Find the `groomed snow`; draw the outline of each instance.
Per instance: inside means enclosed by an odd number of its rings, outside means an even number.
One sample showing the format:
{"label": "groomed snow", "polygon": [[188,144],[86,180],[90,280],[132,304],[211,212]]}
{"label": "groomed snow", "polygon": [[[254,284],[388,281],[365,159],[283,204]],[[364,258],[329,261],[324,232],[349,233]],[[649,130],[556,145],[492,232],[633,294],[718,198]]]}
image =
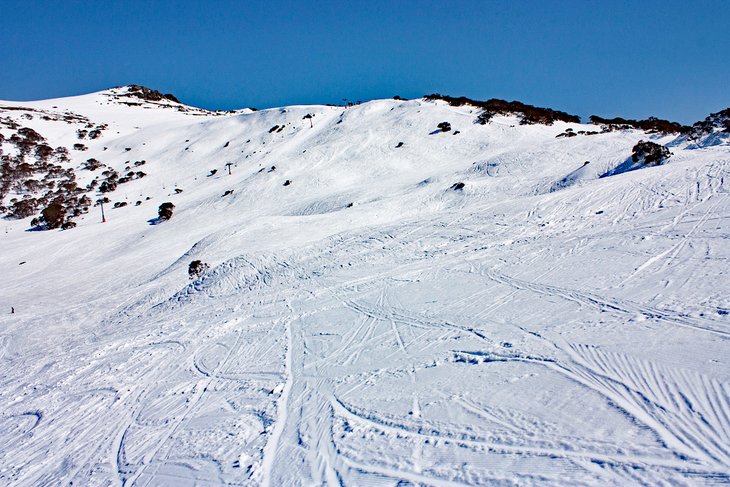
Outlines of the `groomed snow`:
{"label": "groomed snow", "polygon": [[[230,113],[178,110],[175,103],[120,105],[113,91],[40,102],[0,102],[0,113],[40,132],[52,146],[74,144],[77,126],[1,110],[8,106],[80,114],[109,128],[82,153],[72,153],[71,165],[84,185],[96,175],[77,167],[92,156],[120,172],[132,161],[145,160],[147,177],[121,185],[108,197],[131,205],[106,211],[106,224],[95,207],[67,231],[29,231],[31,219],[2,221],[0,255],[0,484],[8,485],[491,485],[706,485],[730,480],[730,149],[726,143],[703,148],[674,145],[669,163],[601,178],[629,158],[633,144],[642,139],[667,144],[676,138],[630,131],[556,139],[565,129],[596,130],[595,126],[568,124],[522,126],[516,117],[497,117],[486,126],[473,124],[477,110],[438,102],[379,100],[352,107],[302,106]],[[188,280],[188,264],[198,258],[212,267],[201,280]],[[165,200],[176,205],[171,221],[150,225]],[[451,122],[452,132],[434,133],[441,121]]]}

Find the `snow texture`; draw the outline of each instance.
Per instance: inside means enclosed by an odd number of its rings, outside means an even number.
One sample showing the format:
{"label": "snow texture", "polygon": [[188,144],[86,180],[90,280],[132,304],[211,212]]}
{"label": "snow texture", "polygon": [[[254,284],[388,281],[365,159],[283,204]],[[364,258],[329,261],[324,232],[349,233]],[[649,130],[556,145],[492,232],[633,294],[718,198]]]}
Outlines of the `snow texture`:
{"label": "snow texture", "polygon": [[[170,100],[129,102],[118,89],[77,97],[35,102],[0,102],[1,114],[41,133],[53,147],[75,143],[77,125],[23,115],[25,109],[77,114],[109,127],[68,162],[84,185],[94,176],[78,166],[91,157],[122,173],[130,161],[144,160],[147,177],[128,182],[107,195],[126,207],[106,206],[106,224],[95,206],[71,230],[29,231],[31,218],[3,221],[0,250],[0,485],[435,485],[705,485],[730,481],[730,149],[716,137],[702,147],[674,144],[667,163],[601,178],[628,159],[639,139],[668,144],[676,138],[630,130],[556,139],[565,129],[592,130],[582,124],[521,125],[515,117],[497,116],[487,125],[475,125],[476,109],[420,100],[378,100],[351,107],[303,106],[219,113],[190,108]],[[188,265],[196,259],[212,266],[200,279],[188,280]],[[169,201],[176,205],[171,220],[155,223],[159,204]],[[445,120],[454,130],[432,133]]]}

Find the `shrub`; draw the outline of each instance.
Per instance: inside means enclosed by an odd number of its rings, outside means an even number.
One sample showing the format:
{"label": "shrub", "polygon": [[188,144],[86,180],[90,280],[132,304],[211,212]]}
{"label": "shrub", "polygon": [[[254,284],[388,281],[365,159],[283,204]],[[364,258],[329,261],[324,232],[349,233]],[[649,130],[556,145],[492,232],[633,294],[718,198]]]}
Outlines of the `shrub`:
{"label": "shrub", "polygon": [[12,218],[22,219],[33,215],[36,211],[38,202],[35,198],[25,198],[20,200],[11,201],[11,205],[9,211],[8,216]]}
{"label": "shrub", "polygon": [[209,268],[209,266],[207,263],[203,263],[201,260],[195,260],[190,262],[188,271],[190,279],[200,278]]}
{"label": "shrub", "polygon": [[423,97],[428,101],[441,100],[445,101],[452,106],[461,106],[468,105],[483,109],[474,122],[482,125],[488,123],[494,115],[500,114],[505,115],[516,114],[521,117],[521,124],[542,124],[551,125],[555,121],[560,121],[576,123],[580,123],[580,117],[561,111],[555,110],[548,108],[537,107],[516,101],[509,102],[501,99],[492,99],[485,101],[479,101],[463,97],[453,97],[437,94],[433,94]]}
{"label": "shrub", "polygon": [[53,148],[45,144],[41,144],[35,147],[35,155],[37,159],[42,160],[48,159],[54,152]]}
{"label": "shrub", "polygon": [[626,119],[619,117],[609,119],[593,115],[588,118],[594,124],[604,126],[604,131],[624,130],[633,128],[645,131],[649,133],[661,133],[665,134],[678,133],[687,133],[691,128],[677,123],[652,117],[642,120],[638,120]]}
{"label": "shrub", "polygon": [[64,223],[66,210],[63,205],[58,202],[52,203],[42,210],[41,215],[42,222],[45,224],[48,229],[53,229],[61,227]]}
{"label": "shrub", "polygon": [[726,133],[730,132],[730,107],[721,111],[711,114],[703,121],[696,122],[691,128],[688,139],[696,141],[712,133],[717,131]]}
{"label": "shrub", "polygon": [[160,92],[141,85],[129,85],[127,88],[127,94],[122,96],[131,96],[147,101],[160,101],[164,99],[167,100],[179,103],[179,100],[172,94],[163,94]]}
{"label": "shrub", "polygon": [[31,128],[24,127],[19,129],[18,129],[17,133],[26,140],[30,142],[39,143],[45,140],[40,134]]}
{"label": "shrub", "polygon": [[165,202],[160,205],[158,209],[158,214],[159,220],[165,221],[171,219],[173,215],[173,211],[175,207],[174,203],[169,202]]}
{"label": "shrub", "polygon": [[442,132],[447,132],[451,130],[451,126],[449,122],[442,122],[437,125],[437,126],[441,131]]}
{"label": "shrub", "polygon": [[86,162],[82,164],[82,169],[87,169],[85,170],[93,171],[97,169],[102,167],[103,165],[101,162],[96,159],[92,158],[91,158],[86,161]]}
{"label": "shrub", "polygon": [[632,148],[633,152],[631,157],[633,162],[637,162],[642,161],[644,164],[652,166],[662,164],[672,155],[668,148],[650,141],[640,141]]}
{"label": "shrub", "polygon": [[104,193],[112,192],[116,189],[118,184],[116,180],[105,180],[100,184],[99,188],[99,192]]}

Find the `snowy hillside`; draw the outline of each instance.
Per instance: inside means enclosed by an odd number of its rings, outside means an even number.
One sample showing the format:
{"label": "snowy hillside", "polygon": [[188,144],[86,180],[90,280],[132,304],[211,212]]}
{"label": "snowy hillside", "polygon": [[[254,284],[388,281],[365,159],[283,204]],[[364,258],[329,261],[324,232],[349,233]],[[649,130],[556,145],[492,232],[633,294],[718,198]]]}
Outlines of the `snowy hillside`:
{"label": "snowy hillside", "polygon": [[[730,145],[727,109],[678,134],[613,121],[521,124],[530,114],[495,108],[437,99],[379,100],[352,106],[295,106],[257,111],[212,112],[183,105],[173,97],[138,87],[123,87],[83,96],[34,102],[0,101],[3,230],[0,254],[0,485],[662,485],[705,485],[730,481]],[[211,266],[200,278],[189,280],[188,267],[196,259]],[[158,219],[159,205],[173,203],[171,219]]]}

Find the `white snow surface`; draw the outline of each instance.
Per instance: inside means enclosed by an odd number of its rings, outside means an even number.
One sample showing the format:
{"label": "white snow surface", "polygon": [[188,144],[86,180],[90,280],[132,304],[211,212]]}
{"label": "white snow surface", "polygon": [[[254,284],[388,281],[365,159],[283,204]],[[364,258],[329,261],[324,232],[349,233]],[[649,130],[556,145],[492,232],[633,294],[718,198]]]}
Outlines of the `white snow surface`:
{"label": "white snow surface", "polygon": [[[108,196],[131,206],[106,210],[106,224],[95,207],[71,230],[29,231],[31,219],[2,221],[0,259],[0,485],[372,485],[700,485],[728,483],[730,476],[730,149],[726,143],[698,149],[674,145],[667,164],[600,178],[627,160],[637,140],[673,141],[634,130],[556,139],[565,129],[592,130],[584,124],[520,125],[517,117],[496,117],[486,126],[474,124],[477,109],[421,100],[377,100],[352,107],[302,106],[224,113],[177,109],[174,102],[121,105],[110,90],[84,96],[36,102],[0,102],[0,106],[79,114],[110,127],[82,153],[72,152],[72,168],[92,156],[121,172],[130,161],[146,160],[147,177],[124,184]],[[23,110],[1,112],[42,133],[52,145],[74,145],[77,126],[54,120],[22,119]],[[188,280],[188,264],[198,258],[212,267],[201,279]],[[176,205],[172,219],[153,226],[159,204],[168,200]],[[451,122],[452,132],[433,133],[441,121]],[[76,168],[81,183],[95,175]]]}

